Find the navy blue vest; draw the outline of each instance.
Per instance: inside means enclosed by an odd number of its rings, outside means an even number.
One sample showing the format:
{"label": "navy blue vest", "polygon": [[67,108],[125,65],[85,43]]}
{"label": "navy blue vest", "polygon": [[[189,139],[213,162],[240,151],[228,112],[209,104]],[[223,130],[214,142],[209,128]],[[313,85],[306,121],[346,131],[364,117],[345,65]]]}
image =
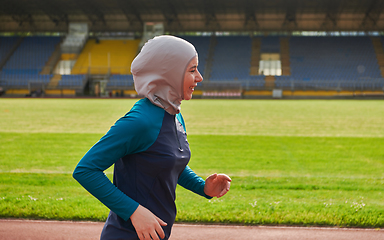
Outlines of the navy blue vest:
{"label": "navy blue vest", "polygon": [[[174,115],[164,112],[164,116],[162,126],[159,134],[155,142],[148,149],[143,152],[127,155],[115,162],[113,182],[119,189],[131,198],[149,210],[168,224],[163,229],[166,235],[165,239],[169,238],[176,215],[175,197],[175,191],[179,176],[183,171],[188,163],[191,155],[186,134],[182,125]],[[138,238],[130,219],[126,222],[111,210],[101,235],[101,239],[106,240],[112,239],[137,240]]]}

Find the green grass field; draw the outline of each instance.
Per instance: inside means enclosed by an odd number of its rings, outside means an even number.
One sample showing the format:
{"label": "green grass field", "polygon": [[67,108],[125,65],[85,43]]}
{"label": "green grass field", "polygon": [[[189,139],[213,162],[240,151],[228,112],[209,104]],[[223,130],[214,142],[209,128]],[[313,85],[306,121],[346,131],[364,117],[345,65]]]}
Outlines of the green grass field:
{"label": "green grass field", "polygon": [[[192,155],[190,166],[203,178],[214,172],[228,173],[233,179],[230,192],[224,198],[207,200],[181,188],[177,189],[178,222],[224,223],[245,224],[359,227],[384,228],[384,102],[372,100],[290,100],[286,101],[260,100],[194,100],[182,103],[182,111],[186,124]],[[136,100],[108,99],[0,99],[0,218],[15,218],[105,221],[109,210],[84,190],[71,176],[73,169],[84,154],[109,128],[117,119],[129,110]],[[112,178],[112,169],[105,171]]]}

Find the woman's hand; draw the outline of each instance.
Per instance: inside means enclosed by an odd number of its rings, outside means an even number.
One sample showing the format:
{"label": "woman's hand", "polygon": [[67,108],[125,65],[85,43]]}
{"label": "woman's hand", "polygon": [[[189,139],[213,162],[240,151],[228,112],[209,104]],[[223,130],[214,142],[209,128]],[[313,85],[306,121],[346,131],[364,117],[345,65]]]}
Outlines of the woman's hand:
{"label": "woman's hand", "polygon": [[205,180],[204,193],[209,196],[218,198],[223,196],[229,191],[230,187],[231,178],[228,176],[224,174],[216,174],[216,173],[211,175]]}
{"label": "woman's hand", "polygon": [[131,216],[130,218],[140,240],[148,239],[159,240],[158,235],[162,240],[165,236],[164,232],[161,226],[166,226],[167,224],[159,218],[146,208],[140,205],[139,206],[136,210]]}

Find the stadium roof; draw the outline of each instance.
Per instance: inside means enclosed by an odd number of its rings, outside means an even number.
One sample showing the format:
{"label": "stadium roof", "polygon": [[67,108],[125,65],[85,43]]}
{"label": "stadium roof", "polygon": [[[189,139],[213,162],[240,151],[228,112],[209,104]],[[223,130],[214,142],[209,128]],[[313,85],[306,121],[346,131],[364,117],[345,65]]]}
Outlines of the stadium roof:
{"label": "stadium roof", "polygon": [[384,31],[384,0],[192,0],[57,0],[2,0],[0,8],[0,32],[67,32],[69,22],[87,22],[91,32],[142,32],[144,22],[163,22],[166,32],[178,32],[199,31],[203,32],[220,31],[259,31],[263,32],[280,31]]}

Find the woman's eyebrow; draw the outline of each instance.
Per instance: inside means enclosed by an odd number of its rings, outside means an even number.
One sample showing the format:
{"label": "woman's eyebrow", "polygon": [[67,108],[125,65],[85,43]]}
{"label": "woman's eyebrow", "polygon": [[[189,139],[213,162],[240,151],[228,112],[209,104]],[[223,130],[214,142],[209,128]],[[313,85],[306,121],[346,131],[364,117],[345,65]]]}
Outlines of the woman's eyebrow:
{"label": "woman's eyebrow", "polygon": [[194,64],[191,68],[190,66],[190,69],[197,68],[196,64],[195,66]]}

